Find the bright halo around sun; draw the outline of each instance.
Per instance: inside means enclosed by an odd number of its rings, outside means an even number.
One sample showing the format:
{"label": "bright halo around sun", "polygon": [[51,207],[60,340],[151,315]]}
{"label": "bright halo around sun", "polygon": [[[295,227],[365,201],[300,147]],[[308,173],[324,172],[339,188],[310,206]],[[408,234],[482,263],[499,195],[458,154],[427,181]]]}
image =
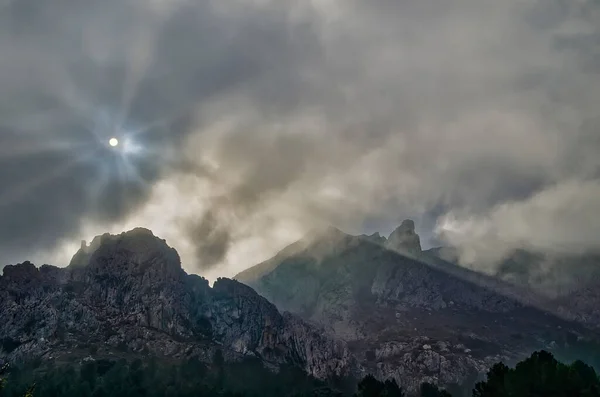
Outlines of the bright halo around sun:
{"label": "bright halo around sun", "polygon": [[115,147],[119,145],[119,143],[118,139],[113,137],[113,138],[110,139],[109,142],[108,142],[111,147]]}

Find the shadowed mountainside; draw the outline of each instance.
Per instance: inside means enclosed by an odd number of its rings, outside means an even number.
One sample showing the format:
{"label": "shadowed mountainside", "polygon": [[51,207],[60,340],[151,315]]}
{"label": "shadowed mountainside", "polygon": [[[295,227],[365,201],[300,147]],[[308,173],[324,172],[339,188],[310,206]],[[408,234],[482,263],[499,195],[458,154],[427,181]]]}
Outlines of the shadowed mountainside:
{"label": "shadowed mountainside", "polygon": [[552,302],[528,289],[509,284],[494,277],[482,275],[446,261],[436,255],[439,251],[423,252],[412,221],[406,221],[387,239],[380,236],[350,236],[332,227],[310,235],[283,250],[273,258],[239,274],[235,278],[249,285],[282,309],[295,313],[312,322],[325,325],[340,338],[348,342],[356,356],[367,369],[382,379],[393,377],[410,391],[424,381],[446,385],[464,382],[487,370],[491,364],[498,361],[513,362],[526,356],[536,349],[563,344],[569,334],[583,339],[592,333],[579,324],[558,318]]}
{"label": "shadowed mountainside", "polygon": [[98,357],[125,354],[143,357],[149,355],[173,359],[194,358],[210,364],[217,350],[222,351],[225,360],[235,362],[249,357],[259,359],[266,367],[275,368],[281,365],[293,365],[318,378],[351,375],[358,371],[354,360],[345,344],[332,338],[325,332],[288,313],[281,314],[275,306],[241,283],[227,279],[218,279],[211,288],[206,279],[183,272],[177,252],[148,230],[136,229],[117,236],[105,235],[96,239],[92,249],[84,245],[69,267],[63,269],[45,265],[39,268],[28,262],[13,266],[6,266],[0,281],[0,360],[13,362],[33,359],[69,361],[86,357],[92,349]]}

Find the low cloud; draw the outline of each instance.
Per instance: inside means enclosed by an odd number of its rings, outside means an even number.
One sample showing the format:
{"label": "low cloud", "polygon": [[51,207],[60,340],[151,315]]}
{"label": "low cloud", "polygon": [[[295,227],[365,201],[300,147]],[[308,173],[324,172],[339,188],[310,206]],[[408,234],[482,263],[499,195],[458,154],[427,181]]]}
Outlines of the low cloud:
{"label": "low cloud", "polygon": [[591,253],[600,253],[598,238],[600,234],[600,218],[596,215],[600,213],[600,180],[583,181],[573,180],[564,182],[541,191],[526,200],[505,202],[478,216],[448,214],[439,221],[438,230],[449,243],[461,248],[461,259],[465,265],[477,267],[487,266],[488,270],[495,271],[496,265],[517,249],[527,249],[534,252],[556,255],[565,255]]}
{"label": "low cloud", "polygon": [[[389,230],[404,217],[417,218],[418,224],[444,227],[446,240],[491,262],[513,247],[561,250],[597,250],[591,234],[597,230],[599,219],[593,199],[600,174],[597,105],[600,101],[599,57],[600,7],[595,1],[531,0],[527,1],[427,0],[416,2],[381,0],[244,1],[214,2],[111,0],[106,1],[20,0],[4,5],[0,19],[0,81],[4,94],[0,107],[0,260],[5,263],[31,258],[63,264],[80,238],[90,239],[94,234],[137,226],[148,226],[180,251],[186,268],[209,276],[230,275],[269,256],[316,225],[329,223],[358,234],[367,228]],[[121,134],[140,150],[119,157],[104,146],[109,137]]]}

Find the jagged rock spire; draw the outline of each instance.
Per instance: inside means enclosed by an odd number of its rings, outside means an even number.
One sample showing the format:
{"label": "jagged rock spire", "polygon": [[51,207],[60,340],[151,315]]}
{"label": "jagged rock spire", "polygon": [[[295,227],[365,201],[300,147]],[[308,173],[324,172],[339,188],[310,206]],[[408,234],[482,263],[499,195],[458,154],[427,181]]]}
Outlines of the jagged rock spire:
{"label": "jagged rock spire", "polygon": [[419,235],[415,231],[415,224],[413,220],[407,219],[402,222],[400,226],[393,231],[389,237],[386,246],[392,249],[415,254],[422,252]]}

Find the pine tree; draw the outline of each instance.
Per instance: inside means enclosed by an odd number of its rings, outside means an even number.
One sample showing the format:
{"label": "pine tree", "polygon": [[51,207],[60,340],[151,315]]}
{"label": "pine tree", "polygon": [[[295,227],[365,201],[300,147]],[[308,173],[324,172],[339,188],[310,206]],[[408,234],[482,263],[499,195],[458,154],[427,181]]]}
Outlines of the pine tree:
{"label": "pine tree", "polygon": [[6,381],[5,377],[4,379],[4,374],[7,372],[8,368],[8,364],[4,364],[1,368],[0,366],[0,390],[1,392],[4,388]]}

